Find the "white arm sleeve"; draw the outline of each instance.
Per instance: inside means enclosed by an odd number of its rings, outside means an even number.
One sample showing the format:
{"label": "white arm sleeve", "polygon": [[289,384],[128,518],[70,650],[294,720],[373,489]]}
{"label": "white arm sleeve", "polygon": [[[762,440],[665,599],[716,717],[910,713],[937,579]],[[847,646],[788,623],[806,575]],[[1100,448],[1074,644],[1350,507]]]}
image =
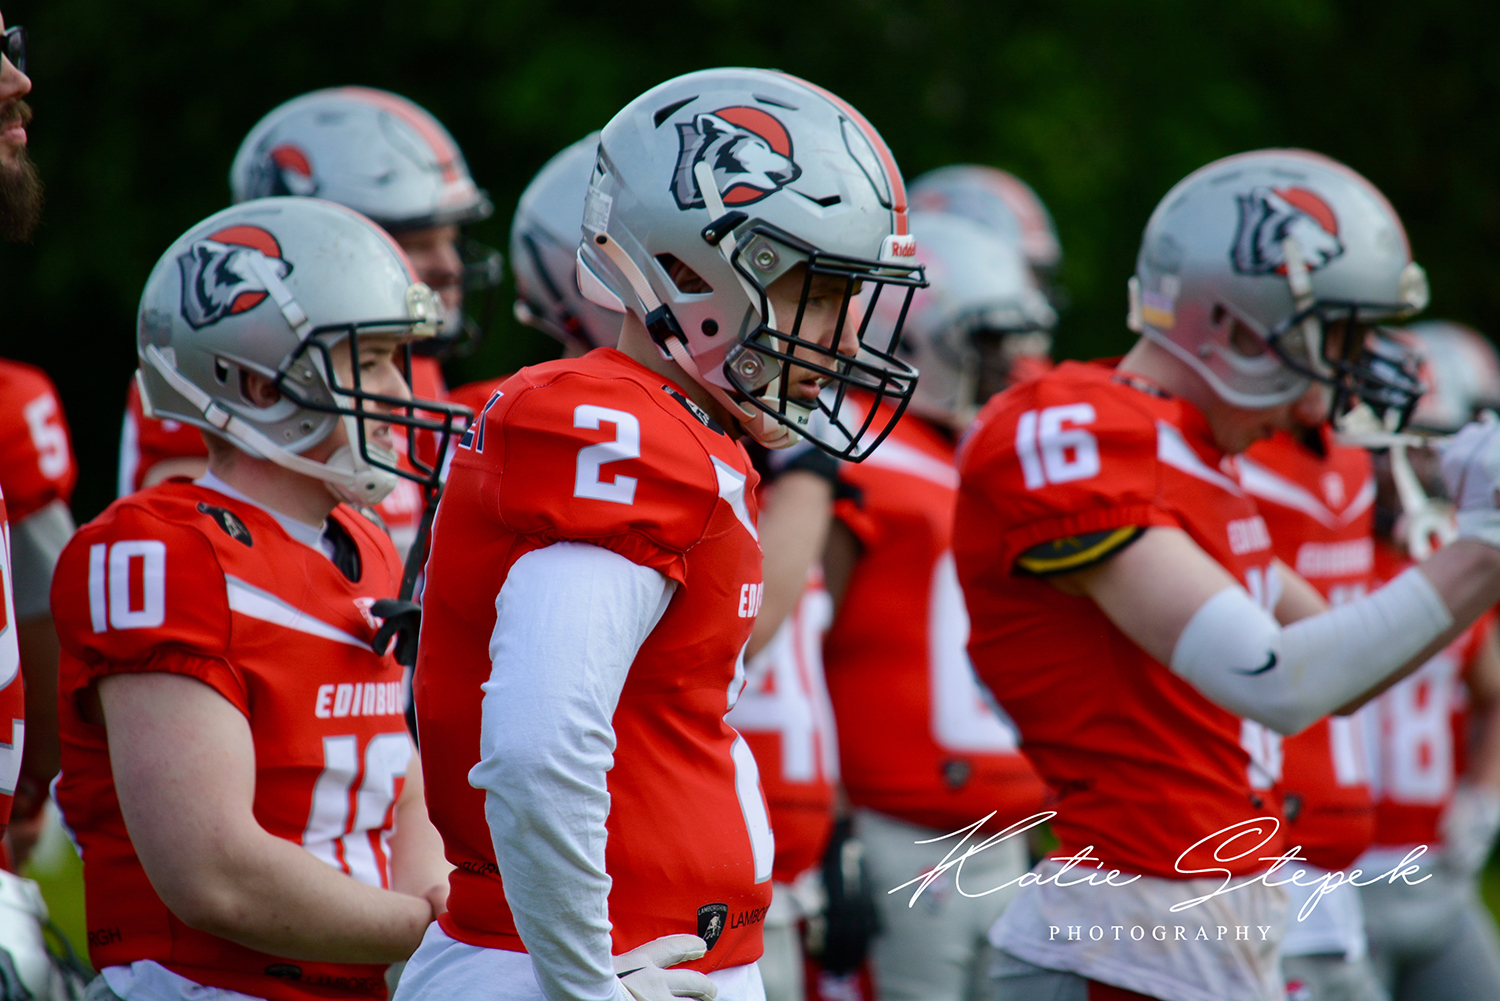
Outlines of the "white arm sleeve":
{"label": "white arm sleeve", "polygon": [[1414,657],[1453,623],[1446,605],[1426,577],[1413,566],[1375,592],[1283,627],[1240,587],[1229,587],[1215,594],[1195,612],[1173,648],[1170,668],[1217,705],[1290,736],[1365,692]]}
{"label": "white arm sleeve", "polygon": [[515,562],[496,600],[497,618],[489,649],[493,670],[483,689],[480,761],[469,773],[469,784],[485,791],[485,812],[508,901],[545,997],[559,1001],[604,1001],[618,997],[618,981],[612,969],[608,899],[611,881],[605,870],[606,819],[611,805],[605,782],[616,743],[611,719],[635,654],[664,612],[676,586],[664,576],[597,546],[563,542],[526,554]]}

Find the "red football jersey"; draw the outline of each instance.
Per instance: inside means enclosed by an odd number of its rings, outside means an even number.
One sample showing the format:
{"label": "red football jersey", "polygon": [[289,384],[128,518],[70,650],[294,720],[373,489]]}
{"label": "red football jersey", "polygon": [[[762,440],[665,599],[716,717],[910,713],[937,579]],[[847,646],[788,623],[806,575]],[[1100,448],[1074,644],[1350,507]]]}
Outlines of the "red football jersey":
{"label": "red football jersey", "polygon": [[[163,460],[177,458],[206,458],[208,453],[198,428],[175,421],[147,418],[142,411],[137,381],[132,379],[128,390],[120,450],[118,492],[121,498],[140,489],[146,475],[152,467]],[[415,539],[423,506],[422,489],[414,482],[401,477],[392,492],[375,508],[401,553],[405,553]],[[439,364],[432,358],[413,355],[411,373],[413,395],[424,399],[443,399],[446,393]],[[407,447],[406,435],[399,429],[393,429],[392,444],[404,459]],[[425,434],[418,436],[419,446],[435,451],[433,444]]]}
{"label": "red football jersey", "polygon": [[359,580],[351,583],[328,557],[286,534],[277,521],[258,507],[176,478],[118,501],[76,534],[60,559],[51,594],[63,647],[59,695],[62,765],[56,799],[83,852],[91,961],[96,968],[150,959],[195,982],[275,1000],[332,997],[386,997],[384,966],[280,959],[190,928],[176,918],[155,893],[131,846],[114,789],[105,730],[83,719],[77,697],[97,679],[111,674],[146,671],[180,673],[208,684],[246,716],[254,738],[256,767],[255,818],[267,832],[299,844],[328,864],[369,885],[388,887],[393,812],[413,751],[404,722],[401,667],[369,649],[375,628],[368,609],[375,600],[396,594],[401,568],[389,539],[367,519],[343,505],[331,515],[359,551]]}
{"label": "red football jersey", "polygon": [[[1468,706],[1465,678],[1477,652],[1497,626],[1493,609],[1417,670],[1368,703],[1360,712],[1371,770],[1371,792],[1375,802],[1374,843],[1378,846],[1440,845],[1439,821],[1466,766]],[[1377,551],[1377,573],[1386,580],[1411,564],[1406,558],[1381,559],[1391,551],[1382,545]]]}
{"label": "red football jersey", "polygon": [[832,618],[832,602],[818,573],[814,573],[797,605],[765,647],[746,666],[746,687],[726,719],[754,751],[775,837],[774,881],[788,884],[822,859],[834,821],[834,788],[839,776],[836,727],[824,677],[823,641]]}
{"label": "red football jersey", "polygon": [[850,802],[925,827],[951,832],[999,811],[990,825],[998,830],[1041,809],[1044,785],[1016,748],[1016,734],[986,703],[965,649],[970,629],[951,549],[958,480],[952,439],[909,411],[877,450],[861,464],[842,464],[839,474],[853,496],[836,503],[836,515],[863,544],[825,648],[827,679],[838,725],[842,777]]}
{"label": "red football jersey", "polygon": [[0,485],[7,501],[10,523],[17,523],[54,501],[70,499],[77,477],[68,429],[57,393],[50,379],[37,367],[0,359]]}
{"label": "red football jersey", "polygon": [[[1251,447],[1238,461],[1242,486],[1254,497],[1270,530],[1274,553],[1335,604],[1364,594],[1373,587],[1373,546],[1375,483],[1369,452],[1335,444],[1330,428],[1323,429],[1322,455],[1285,432]],[[1359,716],[1329,716],[1283,743],[1283,776],[1280,791],[1288,823],[1287,842],[1303,846],[1306,860],[1325,869],[1339,870],[1353,863],[1374,837],[1374,812]]]}
{"label": "red football jersey", "polygon": [[743,686],[742,653],[761,599],[761,556],[756,537],[755,475],[746,453],[677,388],[616,350],[601,348],[580,359],[556,361],[520,371],[490,398],[455,456],[436,525],[424,599],[423,641],[414,686],[430,809],[456,871],[450,877],[449,911],[439,920],[449,936],[471,944],[523,952],[498,871],[480,790],[468,785],[468,772],[480,760],[481,686],[492,674],[488,648],[496,617],[494,601],[515,561],[528,552],[564,540],[596,544],[674,579],[680,586],[631,666],[612,722],[617,742],[607,781],[611,802],[605,867],[613,880],[609,909],[615,955],[670,933],[697,933],[700,907],[723,905],[723,932],[705,957],[689,966],[706,971],[749,963],[761,954],[761,922],[770,899],[773,850],[768,826],[750,830],[765,809],[754,757],[724,717]]}
{"label": "red football jersey", "polygon": [[11,564],[10,534],[4,490],[0,486],[0,835],[8,824],[20,770],[24,738],[24,687],[20,669],[20,658],[15,618]]}
{"label": "red football jersey", "polygon": [[[1217,706],[1126,638],[1091,600],[1065,594],[1017,565],[1040,551],[1089,557],[1144,528],[1181,528],[1269,610],[1278,592],[1268,529],[1214,443],[1205,417],[1191,405],[1106,365],[1067,362],[1041,378],[1005,391],[987,404],[959,453],[961,484],[953,547],[973,629],[969,646],[974,665],[1022,733],[1022,750],[1057,796],[1052,827],[1066,855],[1092,845],[1106,868],[1170,879],[1183,877],[1174,864],[1190,846],[1244,820],[1281,814],[1272,786],[1279,777],[1279,740],[1272,731]],[[1223,867],[1240,876],[1260,870],[1283,849],[1280,833],[1236,861],[1210,862],[1207,849],[1183,861],[1184,869]]]}

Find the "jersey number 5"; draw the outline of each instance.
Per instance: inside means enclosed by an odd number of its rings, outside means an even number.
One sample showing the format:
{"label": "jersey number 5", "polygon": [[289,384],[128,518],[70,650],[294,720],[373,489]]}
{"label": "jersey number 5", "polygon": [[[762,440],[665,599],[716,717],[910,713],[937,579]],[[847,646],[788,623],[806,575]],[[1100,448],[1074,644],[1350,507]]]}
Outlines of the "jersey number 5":
{"label": "jersey number 5", "polygon": [[629,505],[633,503],[638,481],[633,477],[616,474],[607,482],[601,478],[601,467],[608,463],[640,457],[640,427],[638,419],[630,413],[610,408],[586,404],[575,407],[574,428],[598,430],[602,423],[612,423],[615,428],[615,439],[586,446],[578,452],[574,496]]}
{"label": "jersey number 5", "polygon": [[1100,457],[1096,438],[1080,425],[1093,424],[1097,414],[1090,403],[1077,403],[1024,412],[1018,420],[1015,446],[1027,490],[1036,490],[1049,483],[1058,484],[1091,478],[1100,472]]}
{"label": "jersey number 5", "polygon": [[67,474],[70,460],[66,433],[58,419],[57,400],[48,392],[32,400],[24,406],[23,412],[34,446],[37,450],[39,470],[45,478],[56,480]]}

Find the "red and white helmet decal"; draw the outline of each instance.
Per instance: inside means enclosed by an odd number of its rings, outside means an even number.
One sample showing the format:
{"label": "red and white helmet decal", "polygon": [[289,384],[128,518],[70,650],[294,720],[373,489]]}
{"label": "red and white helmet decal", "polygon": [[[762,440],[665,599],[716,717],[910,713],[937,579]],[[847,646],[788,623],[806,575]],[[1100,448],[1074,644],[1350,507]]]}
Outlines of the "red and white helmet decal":
{"label": "red and white helmet decal", "polygon": [[433,164],[440,168],[445,184],[459,180],[457,165],[459,152],[437,124],[426,111],[399,96],[370,88],[358,87],[339,88],[342,93],[353,99],[363,101],[392,115],[413,129],[428,146],[427,153]]}
{"label": "red and white helmet decal", "polygon": [[1239,222],[1230,257],[1235,271],[1244,275],[1286,274],[1284,241],[1290,238],[1296,242],[1309,271],[1315,271],[1344,254],[1345,248],[1339,236],[1338,220],[1328,202],[1309,189],[1298,187],[1275,188],[1260,186],[1238,196]]}
{"label": "red and white helmet decal", "polygon": [[264,172],[267,179],[266,194],[270,196],[285,195],[304,197],[316,196],[319,188],[309,157],[301,147],[291,143],[281,143],[268,152],[269,166]]}
{"label": "red and white helmet decal", "polygon": [[681,210],[705,207],[705,201],[693,171],[697,163],[706,161],[712,168],[715,182],[725,206],[743,206],[757,202],[796,180],[803,172],[794,159],[790,133],[778,119],[761,109],[745,106],[730,106],[706,113],[695,113],[688,122],[678,122],[679,154],[672,181],[672,193]]}
{"label": "red and white helmet decal", "polygon": [[[824,97],[837,107],[862,136],[873,153],[880,170],[876,172],[884,181],[884,185],[878,184],[869,167],[861,160],[861,165],[878,194],[888,192],[881,200],[892,210],[894,235],[900,237],[908,235],[908,205],[905,185],[893,156],[883,139],[870,123],[851,105],[838,96],[815,84],[792,75],[782,73],[788,78]],[[845,135],[847,144],[849,132],[846,127]],[[851,155],[855,151],[851,145]]]}
{"label": "red and white helmet decal", "polygon": [[177,258],[182,280],[181,307],[184,318],[193,329],[201,329],[226,317],[248,311],[265,300],[269,293],[259,261],[277,278],[284,278],[292,271],[292,265],[283,259],[280,244],[270,232],[257,226],[237,225],[216,232],[194,243]]}

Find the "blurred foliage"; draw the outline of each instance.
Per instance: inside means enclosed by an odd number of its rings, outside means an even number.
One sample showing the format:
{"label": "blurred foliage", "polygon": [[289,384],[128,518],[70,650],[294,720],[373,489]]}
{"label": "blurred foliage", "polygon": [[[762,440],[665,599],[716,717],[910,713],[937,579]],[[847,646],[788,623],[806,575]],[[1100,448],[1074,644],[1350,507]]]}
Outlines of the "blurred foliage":
{"label": "blurred foliage", "polygon": [[[180,232],[227,201],[227,169],[240,139],[259,117],[280,101],[320,86],[357,82],[398,91],[425,105],[451,128],[498,210],[474,235],[504,247],[511,205],[548,156],[596,127],[637,93],[677,73],[718,64],[775,66],[812,79],[853,102],[883,132],[908,176],[957,160],[1011,168],[1035,187],[1056,216],[1065,250],[1062,278],[1073,299],[1057,341],[1062,355],[1088,356],[1124,350],[1124,287],[1147,214],[1173,181],[1213,158],[1249,148],[1291,144],[1322,150],[1365,172],[1400,209],[1435,288],[1433,313],[1500,330],[1500,284],[1489,275],[1500,249],[1500,31],[1500,6],[1454,0],[1262,0],[1018,3],[1013,0],[803,0],[792,9],[741,0],[634,0],[628,3],[540,0],[239,0],[213,5],[187,0],[20,0],[3,5],[7,20],[29,29],[34,79],[32,149],[50,189],[45,223],[33,246],[0,248],[0,353],[44,365],[61,387],[84,473],[74,505],[85,518],[111,500],[120,409],[133,361],[132,319],[139,288],[158,255]],[[554,353],[548,339],[514,324],[501,307],[496,335],[480,354],[453,367],[454,380],[497,374]]]}

